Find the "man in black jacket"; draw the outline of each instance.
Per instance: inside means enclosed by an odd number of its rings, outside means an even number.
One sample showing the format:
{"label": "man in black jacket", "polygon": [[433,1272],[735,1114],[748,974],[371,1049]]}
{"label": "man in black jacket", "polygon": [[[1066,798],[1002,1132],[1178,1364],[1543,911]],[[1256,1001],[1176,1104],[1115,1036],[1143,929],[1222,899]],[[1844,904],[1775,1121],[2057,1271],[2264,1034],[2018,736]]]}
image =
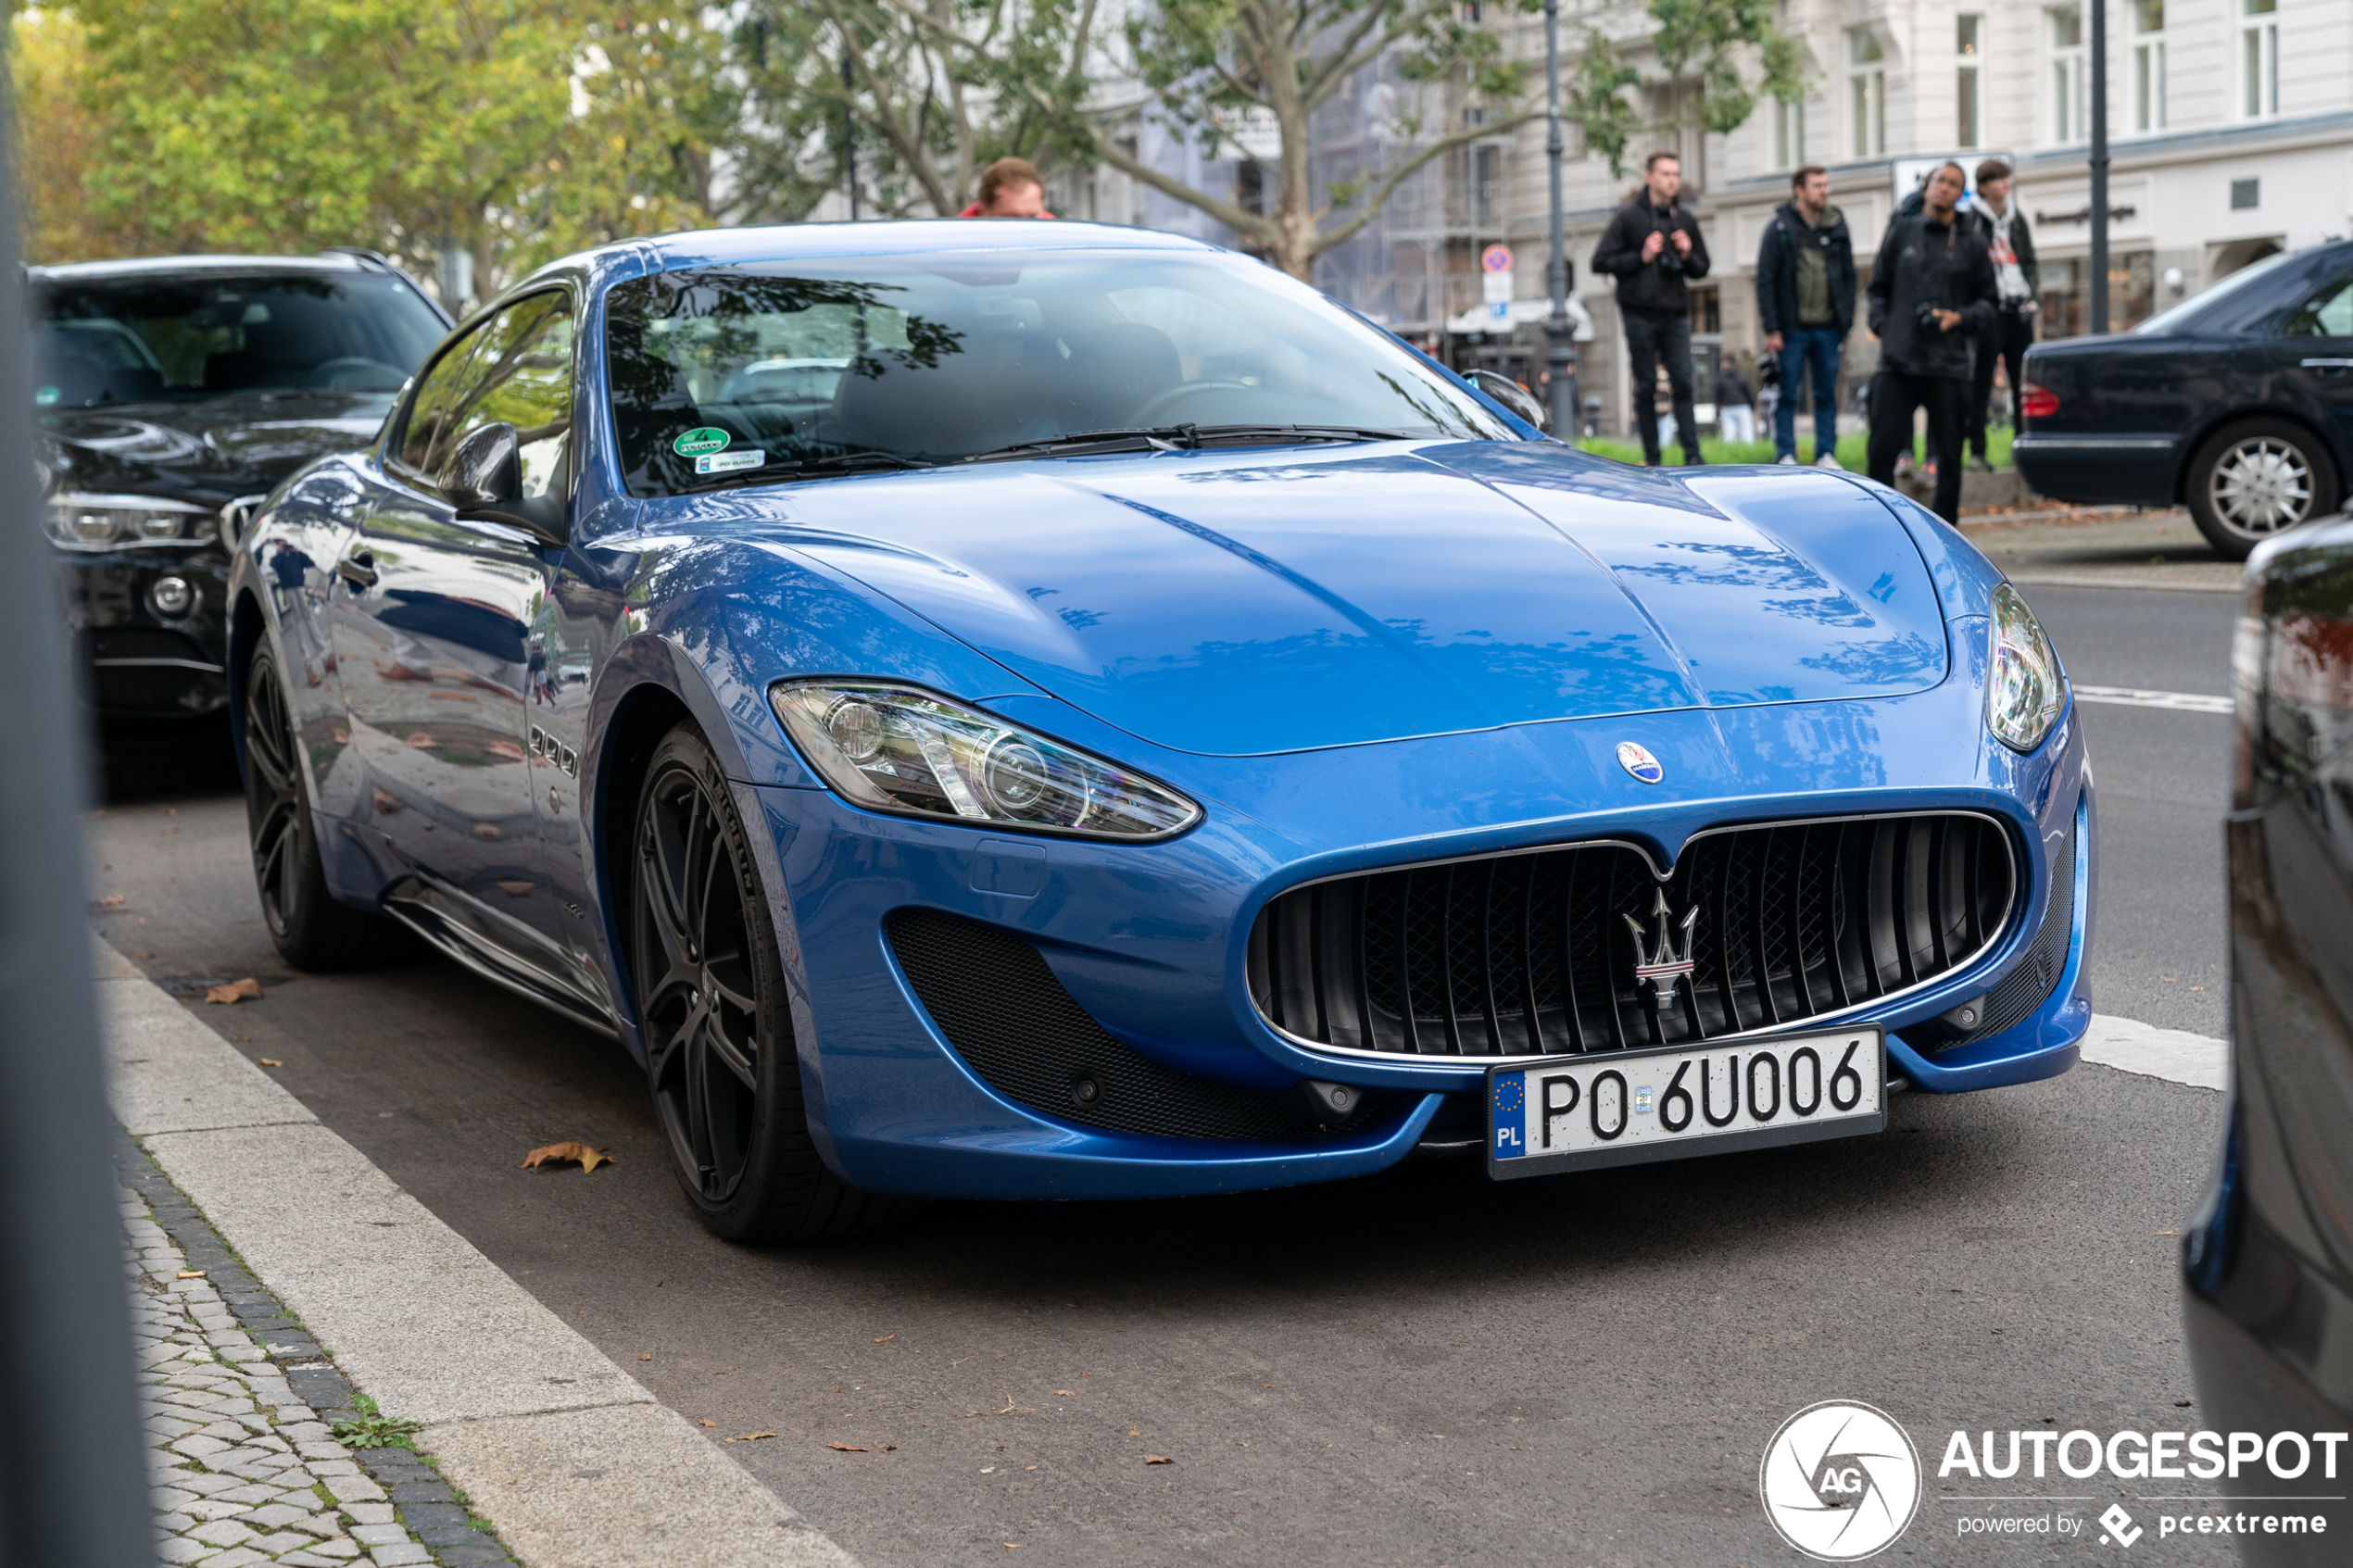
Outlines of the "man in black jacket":
{"label": "man in black jacket", "polygon": [[1655,379],[1663,358],[1686,463],[1701,463],[1693,395],[1688,281],[1705,277],[1710,262],[1696,220],[1678,204],[1680,163],[1674,154],[1661,151],[1647,158],[1644,184],[1604,230],[1592,260],[1592,270],[1617,278],[1616,296],[1624,324],[1636,421],[1648,466],[1660,465],[1660,436],[1655,407]]}
{"label": "man in black jacket", "polygon": [[1898,455],[1912,446],[1914,410],[1927,408],[1930,445],[1938,468],[1933,509],[1949,522],[1957,520],[1961,478],[1965,403],[1973,377],[1974,343],[1993,325],[1996,313],[1996,282],[1985,243],[1978,230],[1956,211],[1967,181],[1959,164],[1947,162],[1930,175],[1919,213],[1893,220],[1886,232],[1868,288],[1869,330],[1881,343],[1881,359],[1869,395],[1869,473],[1875,481],[1893,484]]}
{"label": "man in black jacket", "polygon": [[1793,173],[1793,199],[1779,208],[1762,237],[1756,272],[1756,292],[1765,346],[1780,358],[1781,391],[1775,420],[1777,459],[1783,464],[1796,462],[1797,384],[1802,374],[1811,374],[1815,412],[1817,466],[1836,468],[1836,386],[1843,343],[1852,323],[1856,295],[1856,272],[1850,234],[1840,209],[1830,205],[1830,180],[1822,166],[1809,164]]}
{"label": "man in black jacket", "polygon": [[1986,242],[1996,277],[1998,315],[1995,324],[1980,345],[1967,420],[1967,441],[1978,467],[1989,469],[1987,422],[1993,374],[1997,358],[2005,368],[2012,403],[2014,430],[2023,353],[2033,342],[2039,287],[2039,268],[2027,220],[2012,202],[2012,167],[1999,159],[1987,159],[1978,166],[1976,194],[1970,215]]}

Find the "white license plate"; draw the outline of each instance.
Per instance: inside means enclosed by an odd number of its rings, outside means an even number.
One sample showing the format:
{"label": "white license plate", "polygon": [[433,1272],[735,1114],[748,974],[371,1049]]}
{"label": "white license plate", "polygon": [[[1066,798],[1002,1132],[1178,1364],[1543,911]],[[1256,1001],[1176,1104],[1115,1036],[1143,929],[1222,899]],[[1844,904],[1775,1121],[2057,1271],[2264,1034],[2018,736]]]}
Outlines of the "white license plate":
{"label": "white license plate", "polygon": [[1885,1128],[1886,1076],[1882,1032],[1875,1026],[1850,1030],[1729,1042],[1721,1046],[1601,1053],[1495,1067],[1489,1072],[1489,1173],[1499,1180],[1877,1132]]}

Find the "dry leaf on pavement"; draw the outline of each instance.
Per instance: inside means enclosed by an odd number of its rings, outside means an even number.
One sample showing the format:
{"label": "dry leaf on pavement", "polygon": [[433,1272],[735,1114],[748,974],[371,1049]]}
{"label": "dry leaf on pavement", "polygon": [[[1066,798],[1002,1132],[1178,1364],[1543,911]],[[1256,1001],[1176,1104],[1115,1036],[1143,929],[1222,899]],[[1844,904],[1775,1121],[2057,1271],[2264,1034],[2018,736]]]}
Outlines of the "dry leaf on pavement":
{"label": "dry leaf on pavement", "polygon": [[642,1353],[638,1359],[641,1362],[651,1361],[654,1358],[651,1353]]}
{"label": "dry leaf on pavement", "polygon": [[868,1452],[870,1449],[861,1446],[849,1445],[836,1441],[829,1441],[826,1445],[829,1449],[846,1452]]}
{"label": "dry leaf on pavement", "polygon": [[230,984],[209,987],[206,992],[207,1003],[233,1005],[243,999],[262,997],[263,989],[258,980],[252,977],[245,977]]}
{"label": "dry leaf on pavement", "polygon": [[1169,1464],[1174,1461],[1164,1456],[1151,1455],[1148,1454],[1144,1461],[1145,1465],[1164,1464]]}
{"label": "dry leaf on pavement", "polygon": [[1053,1391],[1056,1396],[1061,1397],[1075,1397],[1075,1391],[1066,1389],[1059,1389]]}
{"label": "dry leaf on pavement", "polygon": [[698,1421],[698,1425],[705,1428],[711,1428],[716,1426],[716,1423],[709,1419],[702,1419]]}
{"label": "dry leaf on pavement", "polygon": [[746,1442],[774,1438],[777,1435],[772,1431],[760,1431],[724,1440],[728,1443]]}
{"label": "dry leaf on pavement", "polygon": [[113,909],[122,907],[126,901],[124,896],[117,894],[105,896],[94,901],[95,907],[103,909]]}
{"label": "dry leaf on pavement", "polygon": [[283,1060],[279,1059],[258,1058],[258,1060],[260,1065],[267,1067],[281,1067],[284,1065]]}
{"label": "dry leaf on pavement", "polygon": [[577,1141],[565,1141],[533,1149],[522,1162],[522,1168],[531,1169],[555,1163],[578,1162],[585,1173],[591,1172],[599,1164],[612,1162],[610,1157]]}
{"label": "dry leaf on pavement", "polygon": [[895,1333],[875,1338],[874,1342],[877,1344],[888,1343],[897,1336]]}

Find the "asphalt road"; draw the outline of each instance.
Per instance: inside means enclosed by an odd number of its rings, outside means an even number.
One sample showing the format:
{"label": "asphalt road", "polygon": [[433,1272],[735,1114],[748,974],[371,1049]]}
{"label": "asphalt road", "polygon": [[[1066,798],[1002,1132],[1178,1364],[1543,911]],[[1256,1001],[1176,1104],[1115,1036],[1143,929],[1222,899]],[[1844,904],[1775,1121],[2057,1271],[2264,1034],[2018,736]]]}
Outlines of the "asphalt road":
{"label": "asphalt road", "polygon": [[[117,735],[92,836],[97,928],[166,985],[258,975],[263,1000],[200,1012],[431,1209],[714,1437],[775,1432],[726,1449],[873,1568],[981,1564],[1760,1564],[1799,1561],[1768,1533],[1755,1497],[1758,1461],[1776,1425],[1814,1400],[1856,1397],[1890,1411],[1934,1461],[1951,1430],[2196,1426],[2177,1326],[2171,1236],[2194,1205],[2217,1142],[2219,1095],[2089,1066],[2048,1084],[1965,1097],[1899,1096],[1886,1137],[1499,1185],[1468,1161],[1420,1161],[1358,1184],[1216,1199],[1108,1206],[935,1204],[895,1231],[805,1251],[742,1251],[707,1238],[674,1189],[636,1071],[620,1050],[434,959],[360,976],[295,977],[274,955],[256,912],[234,780],[203,748]],[[2095,979],[2102,1010],[2213,1034],[2223,1026],[2218,828],[2228,721],[2208,714],[2087,708],[2102,804],[2102,911]],[[2228,595],[2032,589],[2079,682],[2220,694],[2227,690]],[[2082,1492],[2079,1486],[1931,1482],[1922,1516],[1885,1561],[2007,1564],[2073,1560],[2095,1541],[1957,1539],[1960,1492]],[[527,1148],[567,1137],[610,1148],[618,1162],[589,1176],[520,1171]],[[2148,1535],[2135,1562],[2227,1563],[2225,1546]]]}

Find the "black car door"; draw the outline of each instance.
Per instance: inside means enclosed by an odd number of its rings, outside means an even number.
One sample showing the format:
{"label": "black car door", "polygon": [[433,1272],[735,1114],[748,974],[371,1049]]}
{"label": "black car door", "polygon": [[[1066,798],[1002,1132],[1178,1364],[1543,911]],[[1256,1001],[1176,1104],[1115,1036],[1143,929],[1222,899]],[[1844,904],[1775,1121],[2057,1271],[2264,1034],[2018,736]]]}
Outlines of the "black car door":
{"label": "black car door", "polygon": [[459,518],[442,492],[439,476],[451,452],[470,433],[497,420],[518,429],[525,497],[569,493],[573,320],[570,295],[558,289],[515,301],[448,349],[425,373],[340,558],[331,624],[354,746],[368,771],[362,825],[414,883],[408,894],[431,907],[410,912],[428,923],[465,925],[451,939],[510,948],[538,969],[551,957],[544,935],[555,926],[540,873],[531,711],[544,684],[531,636],[558,551],[503,523]]}
{"label": "black car door", "polygon": [[2353,485],[2347,459],[2353,459],[2353,272],[2340,269],[2326,279],[2285,321],[2277,354],[2278,370],[2284,382],[2323,426],[2338,471],[2338,495],[2341,499]]}

